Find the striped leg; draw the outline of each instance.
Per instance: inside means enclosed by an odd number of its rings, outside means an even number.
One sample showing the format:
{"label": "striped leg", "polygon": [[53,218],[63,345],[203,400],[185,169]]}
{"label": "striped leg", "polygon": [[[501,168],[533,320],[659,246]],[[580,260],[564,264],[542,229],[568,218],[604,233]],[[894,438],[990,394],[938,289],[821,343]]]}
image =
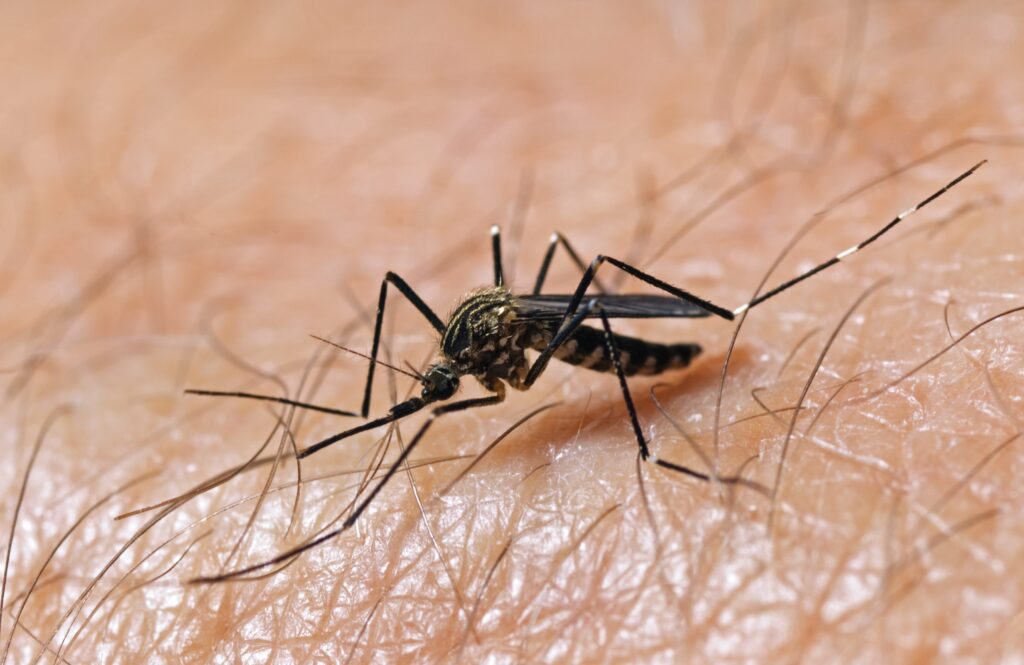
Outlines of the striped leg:
{"label": "striped leg", "polygon": [[623,397],[638,444],[641,460],[653,462],[663,468],[704,481],[716,480],[723,484],[744,486],[767,495],[767,489],[755,482],[739,476],[719,476],[715,478],[708,474],[687,467],[663,460],[651,455],[640,424],[639,419],[628,385],[620,354],[615,340],[621,338],[612,331],[609,320],[604,312],[600,312],[606,348],[615,370]]}

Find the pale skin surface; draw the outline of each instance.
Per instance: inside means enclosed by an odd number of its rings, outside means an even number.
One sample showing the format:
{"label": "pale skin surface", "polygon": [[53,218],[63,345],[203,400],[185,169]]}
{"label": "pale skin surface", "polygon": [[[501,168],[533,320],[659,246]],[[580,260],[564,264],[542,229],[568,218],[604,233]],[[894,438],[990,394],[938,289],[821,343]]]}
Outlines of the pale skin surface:
{"label": "pale skin surface", "polygon": [[[249,532],[252,501],[191,528],[144,561],[179,530],[267,486],[267,465],[177,509],[131,546],[89,595],[64,644],[66,662],[560,661],[833,662],[1024,659],[1023,493],[1024,359],[1019,313],[995,321],[890,390],[866,400],[982,321],[1024,303],[1020,188],[1024,91],[1018,75],[1024,14],[1015,3],[920,3],[705,6],[524,5],[492,15],[498,4],[374,9],[331,5],[253,10],[251,6],[84,4],[61,11],[25,3],[0,14],[2,177],[0,204],[0,423],[3,553],[32,447],[48,419],[58,412],[31,473],[12,552],[0,644],[7,644],[25,588],[81,513],[127,482],[152,473],[90,514],[50,562],[14,633],[10,662],[52,661],[68,629],[57,625],[81,592],[148,519],[112,520],[116,514],[171,497],[257,454],[282,411],[252,401],[183,397],[185,387],[251,391],[295,396],[309,358],[330,354],[310,333],[369,349],[368,315],[386,269],[403,274],[443,318],[462,293],[491,279],[487,227],[500,222],[518,288],[529,288],[549,233],[560,229],[586,257],[608,252],[730,308],[743,303],[802,224],[841,197],[945,146],[950,149],[834,209],[769,280],[771,285],[855,243],[980,159],[991,160],[982,170],[865,252],[751,312],[738,339],[721,404],[721,425],[760,415],[713,433],[720,372],[735,324],[719,321],[616,322],[617,330],[706,347],[692,369],[661,376],[663,407],[725,474],[742,473],[778,494],[726,490],[646,465],[638,481],[635,446],[615,379],[554,363],[533,389],[497,406],[437,420],[412,460],[476,454],[527,411],[560,401],[506,439],[442,499],[436,497],[470,459],[422,467],[397,476],[354,528],[266,580],[212,587],[188,586],[189,579],[266,560],[329,525],[352,501],[354,477],[315,478],[369,465],[378,431],[304,459],[298,521],[289,529],[297,465],[283,459]],[[342,409],[359,409],[366,361],[344,353],[308,380],[301,398]],[[650,379],[630,382],[654,453],[704,471],[704,462],[649,398]],[[391,360],[421,366],[435,340],[427,324],[392,291]],[[308,413],[290,421],[300,448],[360,421]],[[885,276],[840,330],[806,396],[787,447],[791,416],[826,342],[860,295]],[[551,291],[570,291],[578,274],[562,255],[548,280]],[[387,372],[380,370],[372,413],[390,405]],[[513,209],[533,183],[520,243]],[[744,181],[751,185],[706,217],[700,212]],[[264,454],[293,452],[277,431]],[[483,394],[466,379],[460,397]],[[421,420],[401,426],[407,442]],[[398,376],[399,400],[412,383]]]}

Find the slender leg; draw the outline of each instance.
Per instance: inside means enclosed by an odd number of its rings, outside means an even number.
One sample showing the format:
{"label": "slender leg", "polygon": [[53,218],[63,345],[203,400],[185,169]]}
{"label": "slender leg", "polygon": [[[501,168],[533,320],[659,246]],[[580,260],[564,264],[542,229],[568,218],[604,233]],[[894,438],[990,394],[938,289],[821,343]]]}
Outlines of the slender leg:
{"label": "slender leg", "polygon": [[373,380],[382,331],[383,319],[387,295],[387,288],[389,283],[398,289],[400,293],[406,297],[439,333],[444,332],[444,324],[436,314],[431,309],[399,275],[389,271],[382,282],[380,290],[370,360],[360,414],[364,419],[368,415],[372,391]]}
{"label": "slender leg", "polygon": [[498,392],[490,396],[463,400],[451,403],[435,408],[399,457],[391,466],[382,478],[345,521],[341,530],[351,527],[388,482],[400,468],[435,420],[442,415],[474,408],[489,406],[501,403],[505,398],[504,384],[496,384],[501,386]]}
{"label": "slender leg", "polygon": [[[532,294],[536,295],[540,294],[547,276],[554,254],[559,244],[561,244],[581,273],[585,273],[586,267],[579,255],[567,239],[561,234],[557,232],[551,235],[548,247],[542,261],[534,287]],[[595,276],[593,280],[594,285],[600,293],[607,293],[608,291],[602,283]]]}
{"label": "slender leg", "polygon": [[604,331],[606,349],[612,361],[620,386],[622,394],[637,440],[642,460],[647,461],[649,456],[649,449],[641,428],[635,406],[629,390],[625,374],[621,364],[620,356],[607,315],[601,309],[600,317]]}
{"label": "slender leg", "polygon": [[297,455],[298,459],[303,459],[339,441],[355,435],[399,420],[420,410],[426,405],[425,401],[416,397],[393,406],[387,415],[362,424],[324,439],[301,450]]}
{"label": "slender leg", "polygon": [[571,320],[560,328],[544,350],[540,353],[531,366],[524,381],[525,388],[529,388],[543,372],[553,354],[579,327],[592,312],[597,302],[592,299],[583,305]]}
{"label": "slender leg", "polygon": [[550,237],[548,247],[542,260],[532,293],[534,295],[538,295],[541,291],[548,272],[559,241],[559,234],[553,233]]}
{"label": "slender leg", "polygon": [[357,417],[355,413],[349,411],[293,400],[287,398],[237,391],[223,391],[192,389],[185,389],[184,394],[203,396],[223,396],[272,402],[318,412],[347,417]]}
{"label": "slender leg", "polygon": [[352,527],[361,515],[378,495],[386,484],[399,470],[435,420],[442,415],[459,411],[501,403],[505,397],[504,384],[498,384],[502,387],[492,396],[463,400],[451,403],[435,408],[399,457],[389,468],[369,493],[356,507],[340,527],[324,533],[313,539],[260,563],[219,575],[194,578],[190,583],[212,583],[221,582],[241,577],[289,560],[337,536]]}
{"label": "slender leg", "polygon": [[[753,307],[764,302],[845,259],[879,239],[903,220],[930,203],[971,175],[984,164],[984,159],[961,174],[941,188],[910,208],[901,213],[880,229],[863,241],[841,252],[824,262],[769,290],[745,304],[730,310],[676,287],[615,258],[598,255],[586,270],[563,317],[562,326],[571,319],[585,296],[585,292],[591,283],[595,283],[597,270],[606,262],[624,272],[652,286],[700,307],[713,314],[727,320],[731,320]],[[536,285],[541,287],[556,243],[565,240],[556,234],[552,239]]]}
{"label": "slender leg", "polygon": [[[382,282],[380,290],[372,347],[363,401],[360,413],[363,418],[368,417],[373,380],[382,331],[384,310],[386,305],[387,289],[389,283],[396,287],[417,309],[439,333],[443,333],[444,325],[439,318],[401,277],[389,271]],[[387,415],[327,438],[302,450],[297,457],[302,459],[338,441],[379,426],[393,422],[419,410],[425,406],[424,401],[414,397],[393,407]]]}
{"label": "slender leg", "polygon": [[[389,271],[381,283],[372,346],[362,404],[359,415],[363,418],[367,418],[371,399],[374,374],[383,326],[383,317],[387,296],[387,288],[389,283],[399,290],[416,308],[439,333],[444,331],[444,324],[432,310],[399,275]],[[226,396],[274,402],[335,415],[352,417],[358,415],[348,411],[272,396],[241,392],[236,392],[188,389],[185,394],[209,396]]]}
{"label": "slender leg", "polygon": [[769,290],[745,304],[733,310],[733,314],[737,316],[749,309],[781,293],[824,270],[840,262],[869,245],[873,243],[902,221],[941,196],[949,190],[971,175],[988,160],[982,160],[930,195],[915,205],[899,214],[884,226],[866,239],[832,257],[824,262]]}
{"label": "slender leg", "polygon": [[[563,336],[562,332],[578,317],[577,312],[589,286],[593,281],[597,271],[603,264],[607,263],[646,283],[727,320],[735,318],[732,312],[650,275],[617,259],[599,254],[585,271],[567,307],[560,324],[559,334],[552,341],[552,345],[558,339],[560,345],[568,335]],[[545,353],[548,357],[555,349],[548,347],[538,360],[544,359],[546,364]],[[539,374],[543,367],[538,370],[536,361],[529,374]]]}
{"label": "slender leg", "polygon": [[[738,475],[736,476],[717,476],[717,482],[727,485],[733,485],[747,488],[757,492],[766,497],[771,498],[771,491],[762,484]],[[696,471],[688,467],[683,466],[658,458],[652,458],[652,461],[657,465],[669,470],[701,480],[710,482],[714,479],[711,475]]]}
{"label": "slender leg", "polygon": [[[651,455],[640,425],[638,415],[628,387],[627,380],[621,362],[619,353],[608,317],[604,312],[599,310],[601,320],[604,331],[606,348],[613,363],[623,397],[639,447],[640,456],[642,460],[652,462],[664,468],[704,481],[714,480],[711,475],[683,466],[657,458]],[[717,481],[726,485],[738,485],[747,487],[768,496],[769,492],[765,487],[758,483],[739,476],[718,476]]]}
{"label": "slender leg", "polygon": [[494,278],[494,284],[497,288],[503,286],[505,283],[502,259],[500,229],[498,225],[492,225],[491,229],[492,251]]}

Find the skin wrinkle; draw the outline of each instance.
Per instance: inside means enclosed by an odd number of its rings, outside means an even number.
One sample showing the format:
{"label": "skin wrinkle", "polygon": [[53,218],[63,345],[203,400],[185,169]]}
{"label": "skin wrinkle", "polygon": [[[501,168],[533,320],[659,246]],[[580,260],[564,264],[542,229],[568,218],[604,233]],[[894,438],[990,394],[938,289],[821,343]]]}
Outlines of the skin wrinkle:
{"label": "skin wrinkle", "polygon": [[[402,464],[414,498],[421,523],[429,538],[432,547],[443,567],[451,589],[454,593],[457,607],[460,614],[466,617],[466,622],[475,640],[479,643],[479,637],[472,628],[469,622],[469,616],[464,595],[452,570],[451,565],[442,548],[436,536],[424,509],[422,500],[408,459]],[[392,370],[388,374],[388,386],[391,404],[398,402],[395,380],[396,373]],[[405,452],[406,445],[402,437],[400,425],[396,425],[394,430],[400,451]],[[388,361],[392,360],[389,347],[385,347],[384,354]],[[410,397],[408,392],[404,398]]]}
{"label": "skin wrinkle", "polygon": [[[130,481],[120,488],[102,498],[82,513],[52,548],[40,567],[36,575],[30,583],[26,591],[19,594],[19,598],[27,599],[19,605],[16,612],[13,611],[13,602],[8,604],[12,611],[14,625],[22,627],[21,618],[27,604],[28,597],[32,594],[35,589],[40,588],[49,583],[40,581],[43,574],[62,546],[88,517],[105,503],[126,489],[137,483],[144,481],[156,475],[154,474],[146,474]],[[12,629],[4,646],[3,660],[6,660],[9,651],[10,643],[15,631]],[[41,646],[41,642],[33,635],[33,639]],[[57,581],[52,577],[50,581]]]}
{"label": "skin wrinkle", "polygon": [[770,536],[773,529],[775,512],[782,486],[782,477],[786,464],[786,457],[796,426],[796,422],[811,387],[819,372],[828,353],[839,334],[849,319],[865,300],[890,281],[886,278],[874,284],[861,294],[844,314],[823,347],[808,378],[805,383],[789,423],[785,439],[780,452],[780,458],[776,468],[775,477],[771,492],[771,509],[769,513],[767,526]]}
{"label": "skin wrinkle", "polygon": [[[986,385],[998,407],[1014,427],[1019,434],[1022,430],[1020,422],[1003,396],[994,384],[991,372],[987,364],[976,358],[967,350],[960,347],[959,350],[963,357],[967,359],[984,373]],[[949,311],[953,304],[951,300],[943,309],[943,319],[949,340],[954,343],[957,337],[952,330],[949,319]]]}
{"label": "skin wrinkle", "polygon": [[[823,221],[834,208],[850,200],[852,192],[835,199],[833,203],[818,211],[806,222],[778,255],[759,283],[752,296],[752,303],[764,290],[770,277],[795,246],[811,231]],[[749,313],[749,309],[744,309],[736,324],[721,371],[721,385],[715,409],[714,426],[715,437],[714,444],[715,467],[717,468],[719,457],[719,438],[721,415],[721,400],[723,396],[730,362],[741,330]],[[785,455],[800,406],[798,404],[791,420],[791,429],[783,445],[782,459],[776,472],[776,478],[773,488],[773,497],[777,494],[781,477]],[[854,192],[870,189],[881,181],[877,180],[855,189]],[[769,531],[773,521],[775,501],[768,518]],[[915,205],[914,212],[928,203],[927,199]],[[802,401],[810,387],[810,380],[801,397]],[[903,213],[889,224],[894,224],[903,218]],[[861,247],[863,241],[858,241],[857,249]],[[822,357],[818,361],[819,365],[815,372],[820,368]],[[845,256],[845,252],[837,256]]]}
{"label": "skin wrinkle", "polygon": [[[665,6],[466,5],[277,7],[268,15],[244,5],[72,4],[59,11],[20,3],[0,8],[1,162],[5,164],[0,249],[0,366],[7,396],[0,402],[1,524],[8,529],[32,434],[58,403],[75,405],[75,421],[39,455],[12,550],[11,589],[25,589],[52,544],[109,490],[156,468],[162,476],[130,488],[89,517],[96,538],[69,540],[50,564],[51,583],[5,606],[1,642],[23,606],[9,662],[50,661],[63,642],[67,662],[484,660],[693,661],[915,662],[921,659],[1020,659],[1021,583],[1018,476],[1024,447],[1008,443],[1024,392],[1017,314],[977,328],[957,349],[892,383],[952,341],[941,307],[955,299],[955,333],[1021,304],[1018,174],[1021,84],[1009,75],[1021,53],[1012,33],[1024,16],[1013,3],[850,2],[840,6],[770,1],[736,12],[719,3],[691,4],[669,29]],[[439,419],[410,461],[424,515],[406,483],[392,482],[354,529],[255,581],[198,589],[186,580],[217,570],[241,535],[249,509],[263,496],[238,565],[266,560],[344,516],[359,484],[325,480],[335,468],[377,479],[398,452],[378,431],[304,459],[301,498],[294,477],[241,473],[153,522],[111,518],[197,486],[252,457],[270,428],[258,403],[181,397],[181,388],[265,387],[218,355],[199,333],[216,303],[217,338],[248,366],[281,378],[293,396],[345,410],[359,406],[364,361],[315,362],[320,375],[297,391],[313,333],[368,349],[366,329],[345,291],[369,308],[385,269],[399,271],[439,314],[490,277],[487,226],[501,223],[519,289],[529,289],[549,233],[560,230],[582,254],[638,252],[637,266],[717,302],[741,303],[803,220],[846,201],[841,213],[806,236],[775,273],[780,279],[849,245],[980,157],[991,164],[882,242],[751,313],[738,340],[721,400],[721,432],[713,427],[719,372],[733,327],[718,321],[615,322],[615,331],[666,342],[695,341],[706,349],[689,370],[629,382],[653,451],[670,459],[693,455],[647,394],[656,381],[663,408],[702,451],[720,436],[721,468],[769,484],[799,387],[814,361],[796,342],[811,329],[824,328],[875,278],[895,273],[892,286],[874,295],[866,317],[851,317],[800,415],[803,446],[786,460],[785,500],[775,518],[785,539],[770,550],[762,530],[768,506],[755,492],[727,492],[665,471],[636,470],[636,449],[613,378],[553,364],[534,388],[503,405]],[[408,305],[400,305],[390,341],[396,366],[425,357],[435,340]],[[285,456],[347,426],[337,418],[301,411],[281,435]],[[139,534],[62,632],[48,640],[60,617],[118,549]],[[436,497],[517,418],[551,402],[561,402],[511,433],[444,496]],[[617,503],[614,528],[598,527],[560,569],[556,563],[598,514]],[[467,602],[463,617],[421,520],[428,520]],[[571,289],[579,271],[562,255],[546,281],[553,292]],[[119,586],[117,581],[165,541],[162,564]],[[194,522],[212,536],[170,538]],[[142,593],[124,592],[161,572],[166,576]],[[618,292],[641,291],[633,280],[615,277]],[[763,415],[750,391],[766,403],[783,407]]]}
{"label": "skin wrinkle", "polygon": [[[527,535],[528,531],[518,527],[526,513],[525,508],[530,503],[524,500],[510,516],[504,530],[508,535],[506,544],[491,570],[496,569],[501,560],[504,560],[506,555],[517,540]],[[545,464],[537,467],[529,472],[517,485],[517,487],[525,486],[535,474],[549,465]],[[481,598],[486,589],[487,583],[490,579],[490,571],[479,593]],[[466,642],[460,643],[460,656],[462,656],[461,650],[465,646]]]}
{"label": "skin wrinkle", "polygon": [[[61,405],[48,415],[42,426],[31,450],[22,481],[18,487],[17,501],[14,508],[9,535],[6,542],[2,576],[2,582],[0,582],[0,609],[6,605],[6,598],[14,540],[17,531],[18,521],[26,493],[29,487],[29,481],[39,453],[52,427],[62,417],[71,414],[71,409],[66,405]],[[3,656],[5,660],[9,652],[11,639],[6,639],[4,643]],[[2,627],[4,613],[0,612],[0,627]]]}
{"label": "skin wrinkle", "polygon": [[[109,590],[94,606],[85,620],[66,645],[62,644],[61,652],[71,649],[84,632],[93,626],[90,625],[92,619],[112,596],[115,589],[128,580],[130,575],[138,570],[151,557],[155,555],[171,542],[166,541],[150,552],[124,574],[115,586]],[[178,555],[171,567],[154,578],[133,585],[120,594],[113,602],[108,619],[103,629],[106,633],[113,617],[113,613],[118,607],[123,599],[134,591],[151,583],[167,574],[180,563],[195,544],[213,532],[207,532],[195,539],[186,547],[184,552]]]}

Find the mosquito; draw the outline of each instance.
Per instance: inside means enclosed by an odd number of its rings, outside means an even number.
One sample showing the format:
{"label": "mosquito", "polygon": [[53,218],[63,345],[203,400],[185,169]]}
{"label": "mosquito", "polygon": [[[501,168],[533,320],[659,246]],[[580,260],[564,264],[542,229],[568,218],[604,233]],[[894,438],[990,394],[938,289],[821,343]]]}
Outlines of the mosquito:
{"label": "mosquito", "polygon": [[[469,292],[457,305],[445,323],[402,277],[390,270],[381,282],[367,377],[359,417],[368,418],[376,366],[385,362],[377,361],[389,288],[393,287],[410,302],[440,336],[438,359],[423,372],[398,371],[416,378],[423,385],[419,394],[391,407],[387,414],[346,430],[301,449],[299,460],[358,434],[395,423],[432,406],[427,417],[403,451],[339,527],[264,562],[218,576],[198,578],[197,582],[224,581],[289,560],[351,528],[410,456],[436,419],[451,413],[497,405],[505,399],[507,387],[522,391],[530,389],[553,359],[590,370],[616,374],[642,460],[703,480],[711,480],[710,475],[657,458],[650,452],[628,385],[627,376],[659,374],[688,366],[703,350],[698,343],[661,344],[613,332],[610,319],[691,318],[717,317],[728,321],[831,267],[878,240],[906,218],[944,194],[983,166],[985,159],[893,219],[868,238],[733,309],[727,309],[608,255],[598,255],[586,265],[566,238],[557,232],[551,236],[530,294],[513,293],[504,280],[500,228],[491,227],[494,285]],[[542,290],[553,258],[560,245],[584,274],[572,294],[543,294]],[[662,292],[658,294],[614,294],[605,292],[596,274],[607,264]],[[356,416],[350,412],[277,397],[245,393],[188,389],[191,394],[240,397],[270,401],[345,416]],[[463,377],[473,377],[490,395],[453,401]],[[600,328],[583,324],[589,319],[600,319]],[[716,478],[721,482],[739,482],[738,478]],[[538,352],[531,363],[526,352]],[[588,293],[592,285],[599,293]]]}

